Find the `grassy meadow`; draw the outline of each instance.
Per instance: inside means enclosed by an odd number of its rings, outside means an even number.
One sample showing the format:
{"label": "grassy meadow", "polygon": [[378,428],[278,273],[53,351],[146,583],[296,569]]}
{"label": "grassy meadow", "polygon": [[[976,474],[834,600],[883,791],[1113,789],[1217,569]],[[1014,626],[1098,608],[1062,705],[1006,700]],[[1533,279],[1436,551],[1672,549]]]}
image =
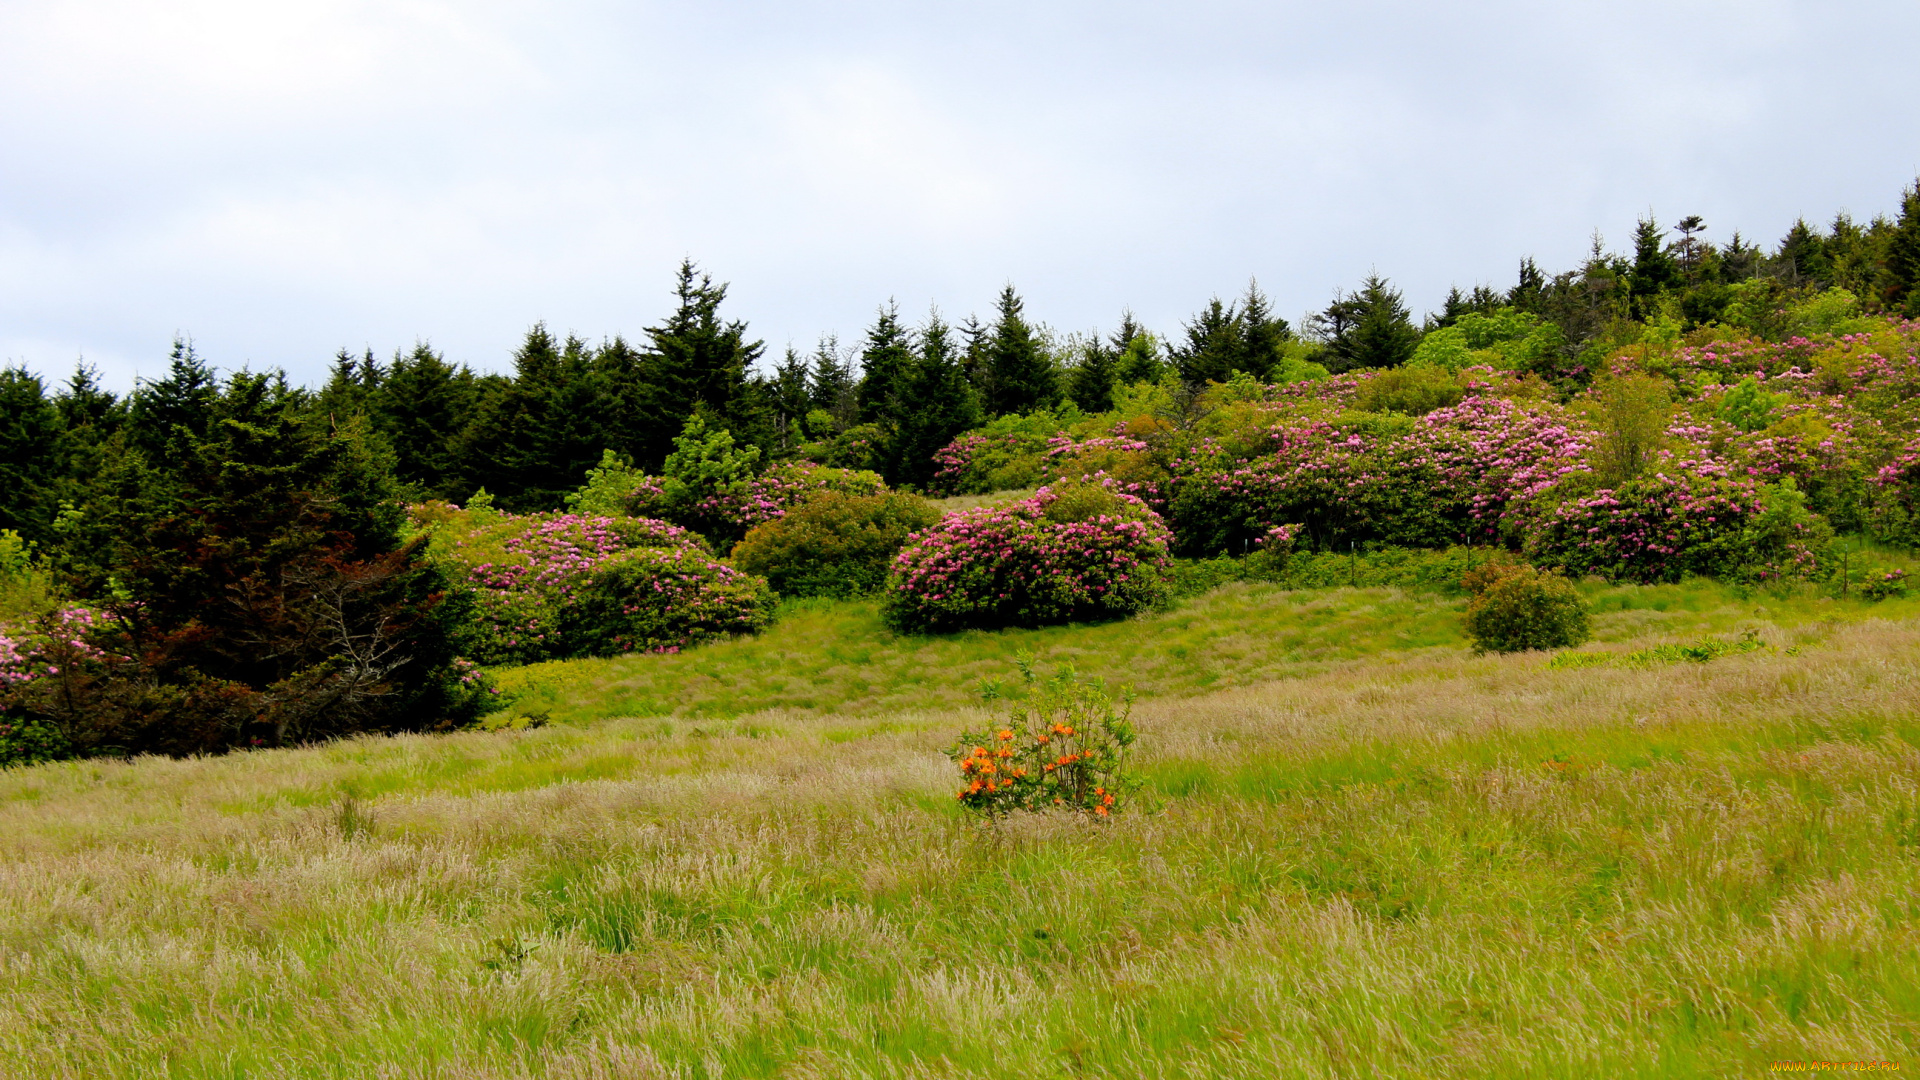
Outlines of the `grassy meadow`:
{"label": "grassy meadow", "polygon": [[[0,1075],[28,1077],[1417,1077],[1759,1075],[1776,1059],[1920,1062],[1920,600],[1869,605],[1690,584],[1590,590],[1600,664],[1469,654],[1459,633],[1460,599],[1440,592],[1230,585],[1125,623],[928,639],[887,634],[870,603],[793,603],[768,633],[671,655],[567,662],[500,673],[515,701],[500,730],[389,738],[194,760],[76,761],[0,773]],[[984,718],[975,690],[1011,674],[1018,650],[1138,688],[1139,769],[1155,808],[1102,823],[1040,816],[987,825],[960,812],[943,746]],[[1749,632],[1762,647],[1700,663],[1651,660],[1650,646]]]}

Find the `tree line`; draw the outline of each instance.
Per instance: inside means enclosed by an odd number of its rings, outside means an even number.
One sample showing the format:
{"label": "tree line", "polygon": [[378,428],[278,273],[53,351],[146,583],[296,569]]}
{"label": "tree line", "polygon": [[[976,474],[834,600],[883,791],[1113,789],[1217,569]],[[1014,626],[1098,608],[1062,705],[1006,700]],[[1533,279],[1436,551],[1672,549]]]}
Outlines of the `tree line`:
{"label": "tree line", "polygon": [[1525,258],[1511,287],[1454,288],[1439,311],[1417,322],[1390,281],[1375,273],[1295,326],[1277,315],[1256,282],[1234,299],[1214,298],[1172,335],[1155,335],[1127,312],[1111,332],[1061,335],[1032,320],[1011,284],[1000,292],[990,318],[946,323],[936,311],[913,324],[889,301],[857,341],[844,346],[829,334],[808,354],[790,348],[764,372],[765,344],[722,310],[728,289],[687,260],[677,271],[672,312],[635,342],[618,336],[595,343],[535,325],[513,355],[511,373],[480,373],[421,344],[386,359],[341,351],[323,386],[292,387],[282,374],[219,373],[186,342],[176,342],[165,374],[122,396],[107,391],[85,365],[55,388],[19,364],[0,370],[0,525],[42,546],[57,542],[61,508],[83,504],[114,462],[134,453],[153,466],[183,434],[205,439],[235,388],[307,425],[363,428],[365,445],[404,496],[464,501],[483,489],[507,510],[552,509],[610,449],[644,470],[658,470],[691,415],[761,449],[763,461],[790,456],[876,470],[895,486],[925,486],[936,449],[992,417],[1071,407],[1094,413],[1112,408],[1117,390],[1146,381],[1202,386],[1242,375],[1275,381],[1406,364],[1427,335],[1475,312],[1516,311],[1559,328],[1557,364],[1570,369],[1605,352],[1610,327],[1666,318],[1681,330],[1734,317],[1761,319],[1787,295],[1845,288],[1866,311],[1920,313],[1920,182],[1902,193],[1899,213],[1861,225],[1841,213],[1824,230],[1798,220],[1771,251],[1735,234],[1721,245],[1709,242],[1696,215],[1665,229],[1650,217],[1638,223],[1629,252],[1609,253],[1598,240],[1582,265],[1550,276]]}

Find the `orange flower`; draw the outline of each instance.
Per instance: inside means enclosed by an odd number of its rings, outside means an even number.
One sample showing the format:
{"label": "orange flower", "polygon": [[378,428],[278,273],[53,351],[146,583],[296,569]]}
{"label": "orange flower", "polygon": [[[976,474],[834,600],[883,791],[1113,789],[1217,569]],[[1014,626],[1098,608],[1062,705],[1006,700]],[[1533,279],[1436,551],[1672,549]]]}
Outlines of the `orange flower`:
{"label": "orange flower", "polygon": [[1097,814],[1103,817],[1108,816],[1108,809],[1103,805],[1095,808]]}
{"label": "orange flower", "polygon": [[1049,741],[1048,736],[1044,735],[1037,736],[1037,743],[1040,745],[1046,745]]}
{"label": "orange flower", "polygon": [[1009,730],[1003,730],[998,733],[998,738],[1003,741],[1011,740],[1013,737],[1013,733]]}

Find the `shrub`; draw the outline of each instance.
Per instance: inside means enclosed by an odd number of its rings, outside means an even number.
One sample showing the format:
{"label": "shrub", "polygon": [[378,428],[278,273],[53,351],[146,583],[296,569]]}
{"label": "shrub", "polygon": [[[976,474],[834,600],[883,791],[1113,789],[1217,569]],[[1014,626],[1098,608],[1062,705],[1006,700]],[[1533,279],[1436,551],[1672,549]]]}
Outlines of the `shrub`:
{"label": "shrub", "polygon": [[1894,598],[1903,598],[1909,595],[1911,584],[1910,577],[1904,569],[1897,568],[1881,573],[1867,581],[1861,588],[1862,595],[1868,599],[1876,601]]}
{"label": "shrub", "polygon": [[757,526],[776,519],[819,494],[830,492],[856,496],[870,496],[884,493],[888,487],[877,472],[839,468],[803,461],[777,464],[761,474],[717,493],[696,506],[695,518],[707,524],[707,535],[717,541],[736,541]]}
{"label": "shrub", "polygon": [[1523,567],[1496,577],[1467,606],[1466,629],[1478,652],[1509,652],[1572,647],[1589,639],[1589,619],[1585,603],[1571,582],[1557,575]]}
{"label": "shrub", "polygon": [[1872,496],[1867,517],[1870,531],[1881,542],[1910,549],[1920,549],[1920,442],[1912,443],[1894,460],[1877,471],[1871,482]]}
{"label": "shrub", "polygon": [[926,632],[1114,618],[1140,611],[1163,598],[1170,534],[1157,514],[1136,497],[1110,491],[1103,476],[1090,481],[1062,483],[1043,488],[1027,500],[953,513],[915,538],[893,561],[884,604],[886,618],[899,630]]}
{"label": "shrub", "polygon": [[572,514],[519,516],[496,513],[477,525],[448,507],[431,504],[414,508],[418,519],[439,522],[436,549],[469,600],[474,615],[460,640],[465,655],[484,664],[525,663],[583,655],[673,649],[726,633],[757,630],[770,619],[772,600],[764,582],[714,560],[701,538],[689,530],[654,519],[594,517]]}
{"label": "shrub", "polygon": [[1081,680],[1070,666],[1041,681],[1030,657],[1017,659],[1027,696],[986,731],[964,733],[949,752],[960,769],[963,785],[955,797],[966,808],[996,816],[1014,811],[1069,810],[1105,818],[1124,809],[1139,785],[1127,772],[1127,759],[1136,737],[1130,721],[1131,694],[1121,693],[1119,704],[1099,680]]}
{"label": "shrub", "polygon": [[912,534],[937,524],[942,514],[925,500],[909,494],[852,495],[829,490],[774,519],[754,527],[732,551],[732,563],[744,571],[765,577],[776,591],[787,596],[853,597],[878,591],[885,583],[890,563]]}
{"label": "shrub", "polygon": [[1456,405],[1465,397],[1465,389],[1444,366],[1415,364],[1380,372],[1362,382],[1355,395],[1355,407],[1368,411],[1399,413],[1412,416],[1421,416],[1440,408]]}
{"label": "shrub", "polygon": [[1677,581],[1688,573],[1759,582],[1792,576],[1815,577],[1832,535],[1828,525],[1805,508],[1804,499],[1789,481],[1765,486],[1746,480],[1680,471],[1654,473],[1564,505],[1547,515],[1527,539],[1527,552],[1535,562],[1575,575],[1595,574],[1609,579],[1648,582]]}
{"label": "shrub", "polygon": [[604,656],[636,651],[677,652],[680,648],[732,634],[757,632],[771,622],[776,601],[765,580],[720,563],[693,546],[632,548],[597,563],[574,582],[557,605],[556,622],[564,654],[572,656]]}

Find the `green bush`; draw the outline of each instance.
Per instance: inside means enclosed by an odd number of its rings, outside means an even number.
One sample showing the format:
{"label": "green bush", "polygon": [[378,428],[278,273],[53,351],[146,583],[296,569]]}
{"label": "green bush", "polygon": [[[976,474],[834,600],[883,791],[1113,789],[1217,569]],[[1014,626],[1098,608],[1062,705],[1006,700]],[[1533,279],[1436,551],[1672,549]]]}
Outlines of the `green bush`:
{"label": "green bush", "polygon": [[1398,413],[1410,416],[1421,416],[1440,408],[1456,405],[1465,397],[1465,389],[1447,368],[1435,365],[1410,365],[1381,372],[1357,386],[1354,400],[1356,407],[1365,411]]}
{"label": "green bush", "polygon": [[1484,590],[1468,604],[1465,629],[1479,652],[1509,652],[1566,648],[1580,644],[1591,636],[1586,604],[1570,581],[1560,576],[1528,567],[1494,577]]}
{"label": "green bush", "polygon": [[890,562],[913,533],[932,526],[941,520],[941,512],[919,496],[897,493],[861,496],[829,491],[815,496],[784,515],[754,527],[732,551],[732,561],[738,569],[765,577],[776,591],[785,596],[847,598],[876,592],[885,584]]}

